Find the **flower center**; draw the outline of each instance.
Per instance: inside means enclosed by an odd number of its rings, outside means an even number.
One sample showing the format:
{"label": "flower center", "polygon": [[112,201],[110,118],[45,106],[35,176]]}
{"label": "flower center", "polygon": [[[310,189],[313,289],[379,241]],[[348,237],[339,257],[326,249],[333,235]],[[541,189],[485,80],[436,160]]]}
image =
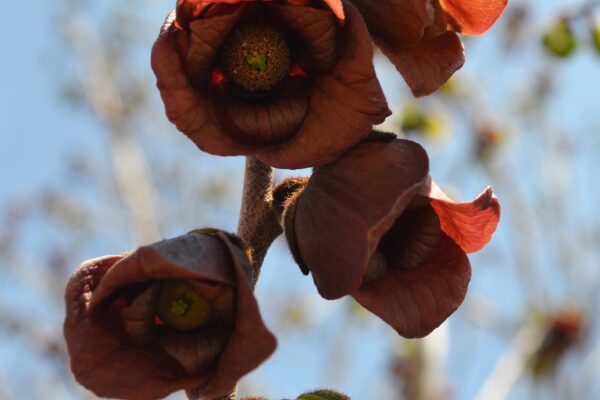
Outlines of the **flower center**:
{"label": "flower center", "polygon": [[238,27],[230,33],[221,50],[221,61],[224,72],[231,80],[244,89],[250,92],[268,91],[274,88],[287,76],[290,66],[290,50],[282,34],[272,27],[258,24],[246,24]]}
{"label": "flower center", "polygon": [[208,302],[201,297],[197,292],[182,280],[166,280],[163,285],[159,295],[158,312],[159,317],[164,323],[170,327],[178,330],[187,331],[198,328],[205,324],[209,319],[211,308]]}

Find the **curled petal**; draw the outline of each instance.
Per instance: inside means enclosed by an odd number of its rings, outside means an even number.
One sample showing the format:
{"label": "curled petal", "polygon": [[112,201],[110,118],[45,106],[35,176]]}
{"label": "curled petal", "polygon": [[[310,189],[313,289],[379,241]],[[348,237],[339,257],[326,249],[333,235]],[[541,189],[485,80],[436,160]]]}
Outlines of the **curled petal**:
{"label": "curled petal", "polygon": [[498,199],[493,193],[490,187],[486,188],[475,200],[468,202],[454,202],[432,181],[422,190],[421,194],[432,199],[430,203],[440,219],[442,231],[454,240],[456,244],[460,246],[465,253],[472,253],[478,251],[488,243],[496,229],[500,219],[501,209]]}
{"label": "curled petal", "polygon": [[154,322],[160,289],[160,285],[154,284],[143,290],[141,294],[136,297],[129,306],[125,307],[121,312],[121,317],[123,324],[125,330],[134,343],[143,345],[149,343],[155,336]]}
{"label": "curled petal", "polygon": [[319,165],[335,160],[349,148],[358,143],[370,134],[372,126],[382,122],[390,114],[385,97],[376,76],[372,61],[373,51],[366,27],[358,11],[349,2],[344,2],[346,13],[346,23],[340,31],[343,48],[338,63],[329,73],[319,76],[313,84],[308,112],[300,128],[290,140],[281,145],[266,148],[258,153],[257,157],[271,166],[283,168],[298,168]]}
{"label": "curled petal", "polygon": [[414,210],[406,210],[395,222],[391,228],[383,237],[378,248],[386,255],[390,268],[413,268],[418,266],[429,257],[432,251],[436,248],[441,237],[440,221],[434,210],[430,207],[425,207]]}
{"label": "curled petal", "polygon": [[441,6],[444,10],[448,19],[454,30],[466,35],[480,35],[490,28],[500,16],[506,7],[508,0],[439,0]]}
{"label": "curled petal", "polygon": [[267,10],[273,14],[274,19],[279,19],[300,36],[305,42],[311,53],[313,66],[319,71],[326,71],[332,68],[335,64],[337,58],[336,49],[336,43],[337,25],[334,15],[330,12],[326,10],[322,10],[309,7],[291,7],[277,4],[273,4]]}
{"label": "curled petal", "polygon": [[168,19],[152,49],[151,64],[157,79],[157,85],[164,103],[167,117],[179,130],[187,135],[198,146],[202,149],[218,155],[235,155],[242,154],[246,148],[228,135],[224,135],[216,111],[205,94],[193,88],[179,54],[178,48],[186,45],[186,33],[173,27],[172,16]]}
{"label": "curled petal", "polygon": [[[90,305],[91,309],[98,307],[106,300],[112,299],[114,293],[130,285],[174,278],[185,279],[204,279],[233,286],[237,283],[230,268],[223,268],[230,263],[221,249],[220,239],[202,234],[191,233],[174,239],[165,240],[152,245],[139,248],[123,260],[112,267],[103,278],[101,283],[95,292]],[[247,282],[251,282],[252,272],[248,265],[248,272]]]}
{"label": "curled petal", "polygon": [[176,360],[185,370],[189,374],[194,375],[202,373],[209,369],[218,357],[227,342],[229,335],[229,331],[223,328],[218,328],[208,332],[190,333],[170,333],[161,337],[158,341],[158,345],[168,354]]}
{"label": "curled petal", "polygon": [[187,54],[187,75],[192,83],[197,87],[206,86],[210,78],[215,56],[231,30],[240,18],[242,8],[240,6],[231,12],[195,20],[189,24],[190,33],[189,42],[189,50]]}
{"label": "curled petal", "polygon": [[415,44],[407,46],[398,46],[392,43],[385,43],[375,38],[375,42],[400,72],[415,96],[419,97],[431,94],[449,79],[453,73],[462,67],[465,59],[464,48],[458,36],[453,32],[447,32],[429,39],[425,39]]}
{"label": "curled petal", "polygon": [[438,326],[458,308],[464,299],[470,279],[471,273],[470,263],[464,252],[448,237],[443,236],[437,247],[427,260],[417,267],[409,269],[389,269],[381,278],[366,284],[351,294],[362,305],[381,318],[395,329],[402,336],[409,338],[415,338],[425,336]]}
{"label": "curled petal", "polygon": [[176,17],[175,25],[180,29],[187,29],[192,21],[198,18],[207,7],[214,4],[236,4],[244,2],[251,2],[257,0],[177,0],[176,12],[177,18]]}
{"label": "curled petal", "polygon": [[[127,256],[107,257],[88,262],[75,272],[68,284],[66,292],[67,313],[64,330],[71,359],[71,367],[78,381],[99,396],[138,399],[161,398],[179,389],[194,390],[216,398],[226,395],[240,377],[258,365],[272,353],[276,345],[274,337],[265,327],[250,287],[253,275],[248,258],[240,247],[232,244],[230,237],[219,231],[213,236],[193,232],[183,236],[140,248]],[[235,289],[235,300],[229,290],[210,290],[206,293],[219,312],[224,311],[224,319],[217,318],[217,327],[230,327],[227,335],[216,338],[212,335],[197,337],[187,335],[174,347],[168,336],[176,333],[162,329],[154,334],[161,335],[158,341],[164,344],[164,351],[156,348],[156,341],[145,343],[149,337],[146,325],[135,324],[135,319],[149,316],[148,302],[153,302],[152,286],[156,281],[175,278],[216,282]],[[230,304],[235,301],[235,312],[233,317]],[[215,363],[215,353],[221,353]],[[128,299],[133,296],[133,300],[128,306]]]}
{"label": "curled petal", "polygon": [[381,239],[418,192],[426,179],[428,171],[428,157],[420,145],[405,140],[397,140],[388,143],[376,142],[363,142],[334,163],[317,168],[297,203],[295,225],[298,248],[302,258],[310,270],[320,294],[327,299],[339,298],[360,287],[368,265]]}
{"label": "curled petal", "polygon": [[90,304],[94,292],[109,269],[124,257],[118,256],[110,256],[88,261],[82,264],[69,281],[65,292],[66,310],[66,317],[64,325],[64,333],[71,361],[71,368],[77,381],[99,396],[127,398],[134,400],[144,400],[150,398],[161,398],[182,387],[193,387],[202,383],[203,379],[181,379],[185,374],[179,365],[161,353],[149,352],[142,347],[130,343],[117,329],[118,321],[90,312]]}
{"label": "curled petal", "polygon": [[324,1],[329,7],[332,10],[335,15],[339,20],[343,20],[345,19],[343,3],[342,0],[324,0]]}
{"label": "curled petal", "polygon": [[422,37],[426,27],[433,23],[434,16],[430,1],[416,0],[350,0],[358,9],[365,20],[371,33],[378,43],[390,46],[401,46],[418,42]]}

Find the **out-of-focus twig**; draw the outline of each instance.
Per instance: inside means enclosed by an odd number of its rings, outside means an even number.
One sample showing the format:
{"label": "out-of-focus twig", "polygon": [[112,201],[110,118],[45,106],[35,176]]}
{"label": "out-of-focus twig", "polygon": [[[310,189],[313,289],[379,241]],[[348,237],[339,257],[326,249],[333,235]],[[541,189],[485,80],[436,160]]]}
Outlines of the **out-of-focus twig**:
{"label": "out-of-focus twig", "polygon": [[[130,229],[136,242],[147,243],[161,238],[161,218],[159,213],[158,198],[150,178],[143,150],[128,127],[131,116],[127,112],[121,91],[117,82],[118,66],[109,65],[106,48],[98,38],[98,33],[92,30],[92,24],[86,24],[76,15],[71,15],[65,20],[70,22],[65,29],[65,36],[72,48],[80,69],[80,79],[86,100],[93,114],[106,126],[115,182],[124,204],[128,210]],[[85,25],[86,31],[81,31]]]}
{"label": "out-of-focus twig", "polygon": [[541,329],[529,326],[524,326],[516,334],[506,350],[496,364],[493,370],[481,387],[475,399],[478,400],[499,400],[506,399],[524,371],[528,361],[535,350],[543,342],[543,333]]}

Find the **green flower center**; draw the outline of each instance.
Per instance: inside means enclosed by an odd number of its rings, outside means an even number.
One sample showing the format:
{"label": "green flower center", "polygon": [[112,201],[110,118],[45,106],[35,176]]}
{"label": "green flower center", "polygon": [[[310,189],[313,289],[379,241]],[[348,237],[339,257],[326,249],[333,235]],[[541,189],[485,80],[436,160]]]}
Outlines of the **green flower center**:
{"label": "green flower center", "polygon": [[163,284],[159,297],[158,310],[158,315],[163,322],[168,326],[177,330],[188,331],[198,328],[206,324],[209,320],[211,308],[208,302],[204,299],[184,280],[167,280]]}
{"label": "green flower center", "polygon": [[251,92],[269,91],[279,84],[288,74],[291,61],[289,48],[282,34],[272,27],[258,24],[246,24],[238,27],[231,32],[221,49],[221,61],[224,72],[231,80],[244,89]]}
{"label": "green flower center", "polygon": [[263,53],[262,54],[252,55],[247,55],[245,59],[246,63],[255,69],[261,72],[265,72],[267,68],[267,55]]}

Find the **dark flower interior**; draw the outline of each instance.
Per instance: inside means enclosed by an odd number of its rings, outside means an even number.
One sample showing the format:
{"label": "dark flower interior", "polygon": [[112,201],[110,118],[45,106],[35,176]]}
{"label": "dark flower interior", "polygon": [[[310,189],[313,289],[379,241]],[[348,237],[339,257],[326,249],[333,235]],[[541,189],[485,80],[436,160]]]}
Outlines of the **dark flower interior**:
{"label": "dark flower interior", "polygon": [[135,345],[152,347],[163,351],[165,356],[173,359],[190,375],[200,374],[210,369],[224,348],[233,329],[235,321],[235,289],[227,285],[206,280],[179,280],[163,280],[133,285],[120,290],[107,300],[101,312],[111,314],[111,319],[117,319],[123,332]]}
{"label": "dark flower interior", "polygon": [[[320,2],[313,2],[310,8],[267,2],[253,2],[238,4],[214,4],[208,7],[199,18],[189,23],[189,50],[185,61],[190,81],[197,90],[207,92],[221,124],[239,140],[248,144],[281,143],[289,139],[302,123],[308,109],[311,86],[319,75],[332,69],[338,60],[337,45],[337,21],[333,13]],[[282,37],[288,51],[287,72],[281,75],[277,72],[278,78],[268,87],[248,90],[232,73],[231,63],[232,53],[237,55],[240,46],[248,45],[247,41],[236,40],[241,29],[248,31],[248,27],[269,30]],[[246,60],[253,68],[246,68],[252,75],[249,80],[261,80],[262,76],[272,73],[269,63],[285,63],[276,57],[282,56],[268,53],[275,46],[264,45],[264,37],[257,41],[258,49],[244,48]],[[214,36],[206,33],[207,28],[214,30]],[[249,67],[238,63],[237,66]]]}
{"label": "dark flower interior", "polygon": [[408,268],[413,268],[418,266],[425,261],[435,248],[441,238],[440,220],[431,206],[427,205],[426,206],[405,210],[395,222],[388,232],[386,232],[379,243],[378,250],[382,252],[386,259],[388,267],[397,269]]}

